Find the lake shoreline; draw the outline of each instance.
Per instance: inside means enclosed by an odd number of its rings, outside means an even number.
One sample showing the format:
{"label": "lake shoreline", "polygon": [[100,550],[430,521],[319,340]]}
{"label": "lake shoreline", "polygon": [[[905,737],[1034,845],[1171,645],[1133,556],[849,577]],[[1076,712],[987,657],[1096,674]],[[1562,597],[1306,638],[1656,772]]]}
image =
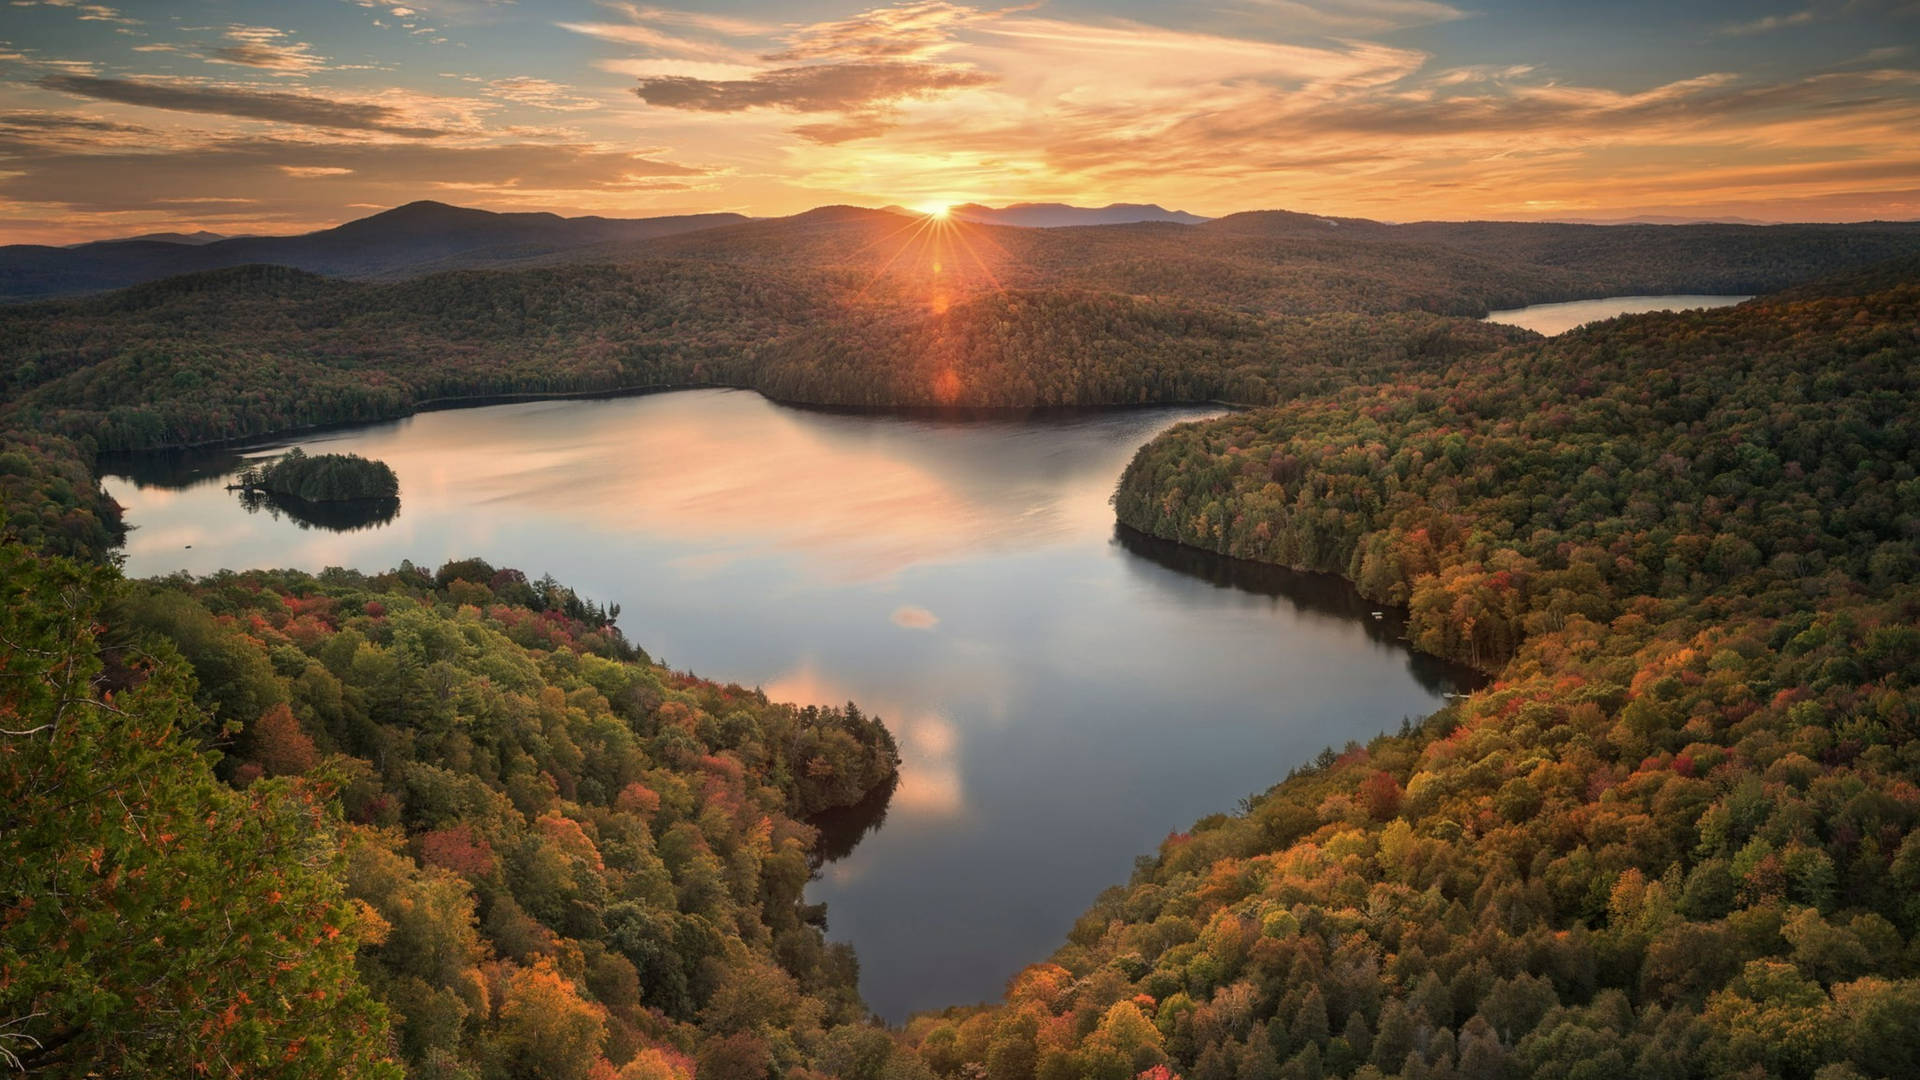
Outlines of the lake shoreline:
{"label": "lake shoreline", "polygon": [[[720,389],[750,391],[779,406],[831,414],[895,416],[963,421],[1078,415],[1164,407],[1216,407],[1240,412],[1261,406],[1219,398],[1041,405],[851,404],[779,398],[749,383],[705,382],[631,384],[556,391],[510,391],[444,395],[417,400],[394,412],[375,416],[307,424],[221,438],[167,443],[138,449],[101,450],[98,460],[115,460],[136,455],[201,450],[245,450],[258,448],[293,437],[400,420],[424,413],[499,405],[552,401],[618,399],[687,390]],[[1682,293],[1622,295],[1536,302],[1511,309],[1491,309],[1471,318],[1529,329],[1524,323],[1503,321],[1494,316],[1615,301],[1710,300],[1737,303],[1752,299],[1752,295]],[[1695,310],[1710,303],[1676,310]]]}
{"label": "lake shoreline", "polygon": [[1020,406],[852,405],[781,399],[751,385],[704,382],[700,383],[646,384],[572,391],[491,393],[468,395],[448,395],[422,400],[406,410],[384,415],[278,428],[259,433],[145,447],[96,451],[96,463],[123,462],[143,456],[220,450],[240,452],[269,448],[288,439],[399,421],[420,414],[504,405],[583,400],[613,400],[695,390],[731,390],[754,393],[775,406],[833,415],[889,415],[915,419],[1012,420],[1034,417],[1090,415],[1153,409],[1213,407],[1240,412],[1260,406],[1220,399]]}
{"label": "lake shoreline", "polygon": [[1482,322],[1518,327],[1550,338],[1596,323],[1621,317],[1646,314],[1692,312],[1732,306],[1752,300],[1756,294],[1673,293],[1669,294],[1629,294],[1532,303],[1515,308],[1490,310],[1479,317]]}
{"label": "lake shoreline", "polygon": [[1422,650],[1404,632],[1410,609],[1404,605],[1373,601],[1360,594],[1357,583],[1341,574],[1238,557],[1148,533],[1115,517],[1116,542],[1132,553],[1219,587],[1288,599],[1299,606],[1359,620],[1371,638],[1403,648],[1413,656],[1432,663],[1436,674],[1473,692],[1493,683],[1498,674]]}
{"label": "lake shoreline", "polygon": [[[355,453],[393,465],[406,495],[405,512],[389,526],[343,533],[245,513],[212,469],[246,465],[239,455],[211,453],[192,470],[159,463],[151,477],[109,477],[108,492],[127,505],[129,576],[212,575],[219,569],[433,566],[479,553],[492,564],[560,575],[581,597],[622,602],[622,631],[664,661],[799,704],[856,701],[898,738],[904,765],[893,797],[822,820],[821,870],[805,898],[832,911],[830,940],[852,945],[861,960],[863,998],[884,1017],[998,996],[1008,976],[1053,949],[1088,903],[1170,830],[1220,811],[1318,753],[1431,714],[1470,684],[1419,655],[1337,577],[1292,578],[1297,590],[1222,588],[1172,555],[1146,559],[1115,544],[1112,483],[1139,448],[1171,424],[1219,415],[1219,406],[1071,409],[1019,422],[943,423],[786,406],[760,394],[710,390],[492,410],[448,409],[401,424],[376,422],[300,443],[308,453]],[[923,912],[916,926],[901,925],[900,909]]]}

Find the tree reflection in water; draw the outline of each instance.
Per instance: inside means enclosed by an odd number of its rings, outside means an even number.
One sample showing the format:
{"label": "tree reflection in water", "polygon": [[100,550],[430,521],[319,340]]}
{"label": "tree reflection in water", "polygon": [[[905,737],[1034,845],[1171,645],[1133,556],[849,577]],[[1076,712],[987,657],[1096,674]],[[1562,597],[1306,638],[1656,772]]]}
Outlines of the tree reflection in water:
{"label": "tree reflection in water", "polygon": [[250,514],[264,512],[277,521],[283,517],[304,529],[320,529],[337,532],[351,532],[383,527],[397,518],[400,510],[399,498],[312,502],[292,497],[253,491],[240,492],[241,503]]}
{"label": "tree reflection in water", "polygon": [[812,851],[813,868],[816,872],[823,866],[847,857],[864,837],[879,830],[885,819],[889,803],[898,784],[897,774],[893,781],[875,789],[860,801],[848,806],[831,808],[809,817],[806,823],[819,830],[819,838]]}

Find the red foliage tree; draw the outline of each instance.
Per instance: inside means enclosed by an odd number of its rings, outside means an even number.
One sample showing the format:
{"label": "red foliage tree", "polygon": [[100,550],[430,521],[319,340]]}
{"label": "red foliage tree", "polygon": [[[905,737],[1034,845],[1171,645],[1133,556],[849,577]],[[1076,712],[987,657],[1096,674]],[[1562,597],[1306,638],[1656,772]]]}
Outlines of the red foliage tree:
{"label": "red foliage tree", "polygon": [[1375,771],[1362,782],[1360,790],[1360,799],[1371,817],[1380,821],[1390,820],[1398,815],[1405,792],[1394,777],[1386,771]]}
{"label": "red foliage tree", "polygon": [[317,764],[320,756],[314,741],[304,732],[288,706],[282,702],[271,707],[252,725],[251,738],[254,759],[269,776],[304,774]]}

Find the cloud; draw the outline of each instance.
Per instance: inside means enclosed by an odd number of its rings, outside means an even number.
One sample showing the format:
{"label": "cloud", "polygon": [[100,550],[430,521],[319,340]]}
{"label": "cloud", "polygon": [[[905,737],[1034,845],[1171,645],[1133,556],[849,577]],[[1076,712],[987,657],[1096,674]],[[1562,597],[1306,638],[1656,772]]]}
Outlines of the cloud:
{"label": "cloud", "polygon": [[607,6],[626,13],[634,21],[656,22],[693,28],[709,33],[733,37],[751,37],[771,34],[779,28],[773,24],[739,17],[717,15],[712,13],[667,9],[623,3],[615,3]]}
{"label": "cloud", "polygon": [[[973,92],[901,101],[881,125],[850,116],[791,129],[806,142],[788,149],[784,166],[822,192],[875,191],[890,201],[981,198],[1091,201],[1132,197],[1145,190],[1216,213],[1247,207],[1282,206],[1391,218],[1530,213],[1536,204],[1586,206],[1597,198],[1817,200],[1846,189],[1899,191],[1914,187],[1910,131],[1920,127],[1920,73],[1892,68],[1834,70],[1771,80],[1714,71],[1627,91],[1570,82],[1544,64],[1433,68],[1426,53],[1353,37],[1326,37],[1303,44],[1171,30],[1118,20],[1089,23],[1015,14],[969,26],[940,59],[1000,77]],[[1793,170],[1757,168],[1784,160],[1807,165]]]}
{"label": "cloud", "polygon": [[268,70],[280,75],[297,76],[325,68],[327,59],[314,53],[310,46],[291,38],[288,32],[272,28],[236,25],[228,28],[224,36],[230,45],[208,47],[201,55],[209,63],[238,65]]}
{"label": "cloud", "polygon": [[[133,74],[96,64],[166,65],[181,58],[124,51],[150,39],[121,42],[77,0],[50,0],[35,21],[116,45],[53,59],[17,42],[0,48],[23,72],[0,106],[0,221],[105,218],[116,184],[135,214],[196,205],[239,222],[332,220],[353,203],[388,205],[427,195],[497,206],[599,212],[661,211],[663,187],[718,192],[670,208],[788,212],[814,203],[1154,199],[1212,213],[1269,205],[1370,216],[1536,216],[1594,207],[1795,206],[1811,213],[1902,216],[1917,186],[1911,131],[1920,129],[1920,79],[1905,43],[1915,0],[1786,0],[1704,14],[1677,5],[1647,27],[1675,41],[1719,34],[1707,67],[1647,80],[1614,63],[1590,78],[1570,75],[1580,43],[1550,43],[1514,62],[1482,63],[1448,34],[1404,31],[1474,17],[1462,0],[1238,0],[1227,6],[1154,8],[1152,25],[1110,15],[1121,5],[1019,6],[1022,0],[843,0],[831,18],[786,23],[800,8],[744,3],[745,16],[608,1],[564,24],[585,56],[574,71],[543,53],[442,53],[372,89],[263,91],[268,76],[338,70],[351,41],[242,24],[184,31],[176,51],[231,65],[232,81]],[[544,9],[462,0],[363,0],[368,14],[390,24],[427,18],[548,23]],[[1844,22],[1865,30],[1846,60],[1773,49],[1789,35]],[[455,71],[460,95],[434,96],[415,75]],[[602,82],[631,87],[630,107],[616,107]],[[90,100],[55,113],[48,89]],[[17,209],[28,194],[52,210]]]}
{"label": "cloud", "polygon": [[[1772,14],[1720,26],[1715,32],[1721,36],[1737,37],[1761,35],[1820,22],[1845,21],[1860,21],[1866,19],[1902,19],[1920,16],[1920,4],[1909,0],[1811,0],[1806,7],[1796,11]],[[1885,29],[1899,36],[1910,36],[1890,26]]]}
{"label": "cloud", "polygon": [[548,80],[524,76],[518,76],[494,80],[488,86],[487,93],[491,96],[518,104],[551,111],[583,111],[597,108],[598,104],[595,100],[573,96],[563,85]]}
{"label": "cloud", "polygon": [[141,20],[125,16],[117,9],[104,5],[80,2],[76,0],[11,0],[11,7],[47,7],[71,10],[79,21],[115,23],[124,26],[141,26]]}
{"label": "cloud", "polygon": [[49,75],[37,81],[40,87],[76,96],[171,111],[220,115],[335,130],[360,130],[415,137],[433,137],[445,134],[444,130],[411,123],[402,112],[387,105],[340,101],[303,93],[252,90],[248,88],[72,75]]}
{"label": "cloud", "polygon": [[937,626],[940,620],[935,614],[923,607],[912,605],[905,605],[896,609],[889,618],[894,625],[904,628],[920,630],[930,630]]}
{"label": "cloud", "polygon": [[146,130],[138,126],[56,112],[15,111],[0,114],[0,130],[17,135],[32,132],[86,132],[92,134],[118,132],[142,132]]}
{"label": "cloud", "polygon": [[1818,15],[1813,9],[1805,9],[1800,11],[1782,15],[1769,15],[1759,18],[1722,27],[1718,33],[1727,36],[1744,36],[1768,33],[1773,31],[1812,23]]}
{"label": "cloud", "polygon": [[[701,170],[628,152],[605,149],[588,144],[520,143],[486,146],[456,146],[431,143],[346,143],[254,138],[219,140],[152,151],[128,149],[99,154],[25,145],[0,146],[7,172],[0,176],[0,200],[55,205],[86,212],[145,210],[193,199],[242,200],[254,204],[250,218],[277,216],[314,223],[338,220],[340,207],[357,202],[389,206],[455,191],[489,203],[540,206],[655,190],[664,184],[683,184],[704,175]],[[288,176],[302,177],[301,185],[288,185]]]}
{"label": "cloud", "polygon": [[1323,0],[1317,4],[1297,0],[1256,0],[1262,9],[1285,16],[1289,25],[1326,31],[1376,33],[1417,26],[1432,25],[1467,18],[1469,13],[1457,7],[1434,0]]}
{"label": "cloud", "polygon": [[756,60],[754,52],[733,46],[691,38],[640,23],[562,22],[555,25],[563,29],[611,43],[643,47],[665,56],[684,59],[737,64],[750,64]]}
{"label": "cloud", "polygon": [[842,60],[928,59],[950,48],[955,31],[998,18],[1005,12],[976,9],[940,0],[924,0],[869,10],[848,19],[813,24],[786,35],[787,48],[764,57],[772,63],[827,59]]}
{"label": "cloud", "polygon": [[950,90],[982,86],[995,81],[992,75],[962,66],[912,62],[848,62],[771,69],[741,80],[710,80],[681,76],[666,76],[642,79],[634,92],[649,104],[669,108],[728,113],[763,107],[802,112],[862,111],[908,99],[925,97]]}
{"label": "cloud", "polygon": [[141,126],[61,112],[23,110],[0,113],[0,168],[5,168],[5,158],[9,146],[65,149],[83,151],[115,146],[152,145],[156,132]]}
{"label": "cloud", "polygon": [[[955,46],[955,32],[1002,17],[1007,11],[980,10],[943,0],[918,1],[871,9],[845,19],[816,23],[786,30],[744,20],[625,4],[608,5],[631,20],[623,24],[562,24],[566,28],[616,42],[645,47],[665,57],[600,62],[601,68],[637,74],[636,95],[652,106],[693,112],[736,113],[764,109],[803,113],[841,113],[839,120],[808,123],[789,129],[805,140],[831,145],[884,133],[898,104],[994,84],[996,75],[970,66],[938,61],[937,56]],[[689,29],[734,40],[778,36],[782,47],[756,54],[740,46],[681,37],[677,29]],[[725,68],[710,73],[685,70],[690,63]],[[665,70],[662,65],[682,65],[681,70]]]}
{"label": "cloud", "polygon": [[826,121],[797,125],[787,130],[811,142],[826,145],[834,145],[860,139],[874,138],[884,134],[895,126],[895,121],[883,115],[868,114],[835,121]]}

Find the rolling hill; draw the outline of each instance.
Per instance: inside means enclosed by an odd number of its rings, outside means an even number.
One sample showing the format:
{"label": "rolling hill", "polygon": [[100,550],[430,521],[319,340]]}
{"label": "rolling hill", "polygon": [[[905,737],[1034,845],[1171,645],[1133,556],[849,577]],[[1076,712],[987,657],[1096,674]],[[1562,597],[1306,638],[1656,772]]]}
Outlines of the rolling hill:
{"label": "rolling hill", "polygon": [[742,215],[721,213],[635,219],[567,218],[545,213],[496,213],[422,200],[329,229],[296,236],[257,236],[184,243],[170,235],[93,243],[71,248],[16,244],[0,248],[0,300],[20,300],[107,290],[184,273],[257,263],[280,265],[331,275],[357,277],[402,276],[455,266],[494,265],[611,242],[635,244],[681,232],[747,220]]}

